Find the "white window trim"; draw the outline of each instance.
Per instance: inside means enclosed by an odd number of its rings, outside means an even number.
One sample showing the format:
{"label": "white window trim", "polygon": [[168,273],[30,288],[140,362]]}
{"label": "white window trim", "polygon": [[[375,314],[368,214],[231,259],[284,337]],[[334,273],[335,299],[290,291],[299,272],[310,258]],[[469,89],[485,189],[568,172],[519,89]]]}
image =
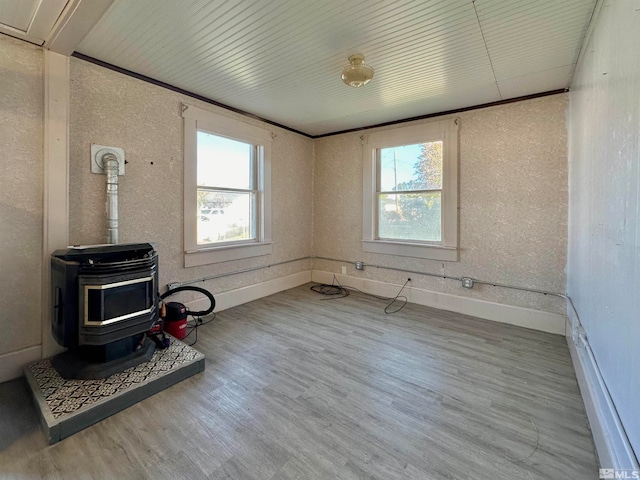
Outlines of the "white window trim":
{"label": "white window trim", "polygon": [[[223,116],[189,105],[183,104],[184,132],[184,255],[185,267],[190,267],[272,254],[271,220],[271,133],[266,129]],[[197,130],[202,130],[243,142],[262,146],[262,159],[258,162],[259,174],[259,194],[258,203],[259,215],[257,229],[258,240],[251,242],[244,241],[230,244],[198,246],[197,241],[197,205]]]}
{"label": "white window trim", "polygon": [[[402,256],[449,261],[458,261],[458,119],[452,119],[374,132],[363,137],[363,251],[372,253]],[[438,140],[444,141],[442,216],[442,242],[425,242],[382,240],[376,238],[377,207],[375,199],[376,189],[376,149],[427,142]]]}

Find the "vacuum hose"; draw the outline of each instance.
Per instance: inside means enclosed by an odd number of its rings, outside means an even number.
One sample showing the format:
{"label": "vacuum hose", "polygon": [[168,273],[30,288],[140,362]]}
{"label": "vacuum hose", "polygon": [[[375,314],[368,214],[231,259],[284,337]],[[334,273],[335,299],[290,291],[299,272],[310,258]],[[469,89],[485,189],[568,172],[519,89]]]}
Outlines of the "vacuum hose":
{"label": "vacuum hose", "polygon": [[202,288],[194,286],[186,285],[188,286],[183,286],[172,289],[164,293],[160,297],[161,300],[176,293],[183,291],[193,291],[201,293],[207,297],[210,302],[210,306],[206,310],[200,311],[189,311],[188,313],[193,316],[198,317],[204,316],[210,314],[214,309],[216,304],[214,296],[208,291]]}

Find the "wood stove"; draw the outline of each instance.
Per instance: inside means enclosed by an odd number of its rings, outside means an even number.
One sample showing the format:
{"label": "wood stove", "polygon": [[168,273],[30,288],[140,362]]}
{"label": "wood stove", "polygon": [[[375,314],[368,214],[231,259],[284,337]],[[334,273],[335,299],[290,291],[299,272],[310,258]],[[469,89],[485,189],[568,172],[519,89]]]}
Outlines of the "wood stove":
{"label": "wood stove", "polygon": [[53,358],[52,363],[64,378],[102,378],[148,360],[154,351],[154,345],[145,335],[158,319],[158,257],[152,243],[74,247],[55,251],[51,256],[52,302],[52,333],[58,343],[70,350]]}

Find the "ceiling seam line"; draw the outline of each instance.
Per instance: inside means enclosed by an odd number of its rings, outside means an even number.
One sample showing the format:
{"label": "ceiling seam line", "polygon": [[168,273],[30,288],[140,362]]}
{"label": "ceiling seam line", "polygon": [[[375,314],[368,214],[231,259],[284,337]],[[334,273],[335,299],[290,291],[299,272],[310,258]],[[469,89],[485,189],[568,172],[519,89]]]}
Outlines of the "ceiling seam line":
{"label": "ceiling seam line", "polygon": [[592,12],[579,49],[578,54],[570,75],[568,86],[570,87],[573,82],[573,79],[578,68],[580,67],[582,59],[585,53],[592,34],[595,27],[595,24],[598,18],[604,2],[603,0],[596,0],[593,11]]}
{"label": "ceiling seam line", "polygon": [[472,3],[474,11],[480,31],[483,42],[487,55],[493,75],[500,99],[503,99],[503,97],[499,86],[494,67],[485,37],[483,30],[482,25],[480,21],[476,6],[476,0],[473,0]]}

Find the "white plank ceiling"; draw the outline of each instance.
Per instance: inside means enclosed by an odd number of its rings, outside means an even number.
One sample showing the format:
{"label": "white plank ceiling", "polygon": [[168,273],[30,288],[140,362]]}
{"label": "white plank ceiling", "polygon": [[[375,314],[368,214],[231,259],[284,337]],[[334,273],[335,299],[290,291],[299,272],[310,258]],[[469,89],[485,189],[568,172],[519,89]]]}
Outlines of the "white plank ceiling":
{"label": "white plank ceiling", "polygon": [[[116,0],[76,50],[80,53],[194,93],[314,136],[560,89],[568,87],[597,0],[351,0]],[[364,53],[366,62],[376,70],[373,81],[363,88],[350,88],[341,82],[339,72],[350,54]]]}

